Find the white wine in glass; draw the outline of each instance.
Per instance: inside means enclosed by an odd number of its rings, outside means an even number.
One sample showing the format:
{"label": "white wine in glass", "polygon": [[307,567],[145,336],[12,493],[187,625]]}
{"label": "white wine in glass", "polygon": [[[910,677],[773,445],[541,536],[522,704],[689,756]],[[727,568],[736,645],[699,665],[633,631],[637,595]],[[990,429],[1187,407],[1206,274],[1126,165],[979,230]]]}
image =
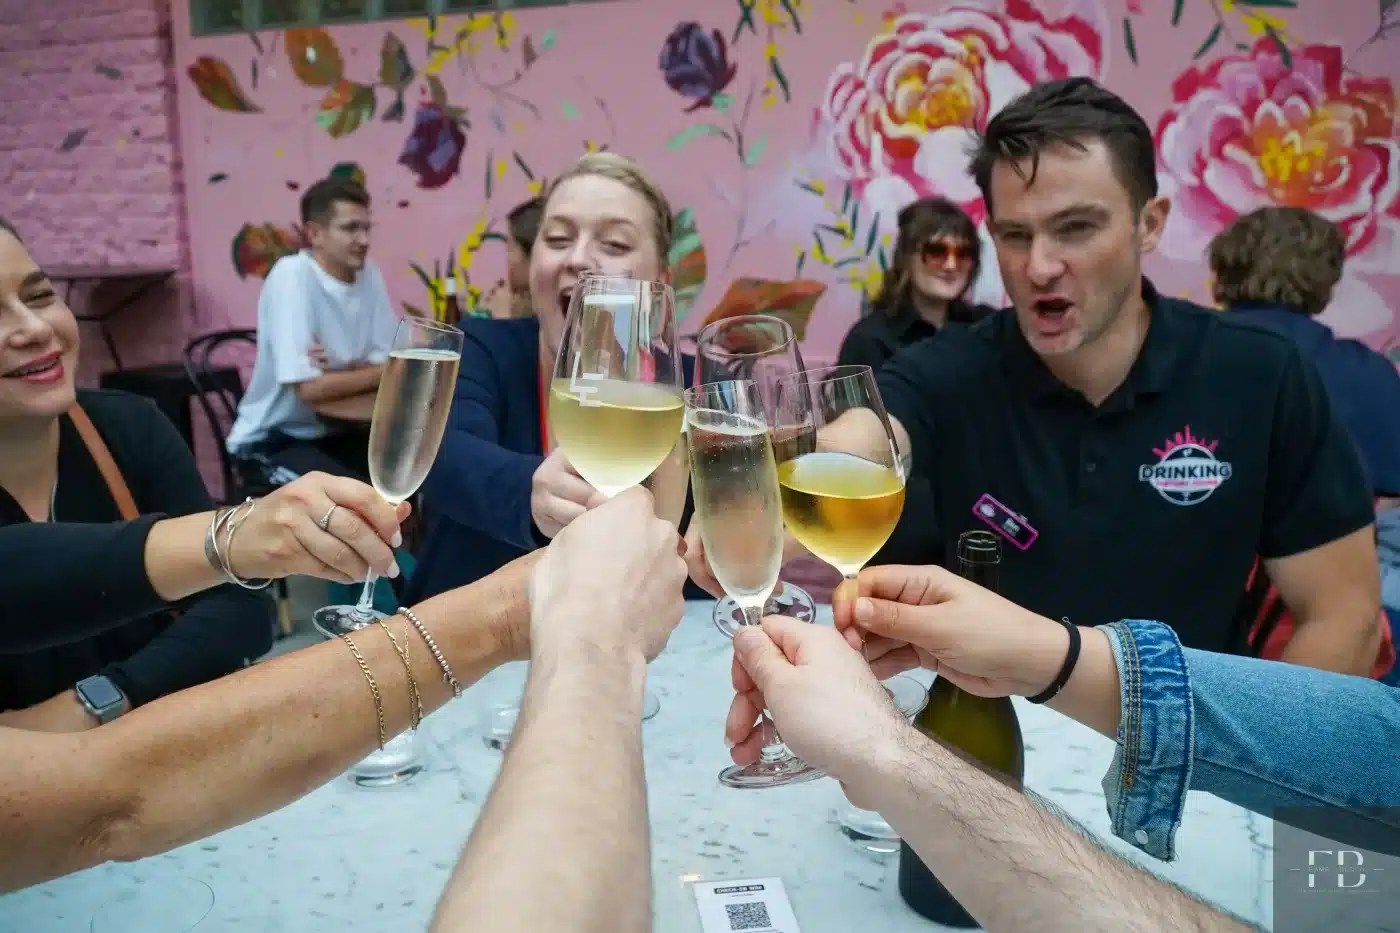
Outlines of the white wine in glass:
{"label": "white wine in glass", "polygon": [[[686,391],[687,415],[686,435],[696,515],[708,563],[726,593],[743,611],[743,625],[758,625],[781,570],[783,546],[783,517],[776,461],[757,385],[751,381],[728,381],[695,387]],[[819,771],[791,753],[782,742],[768,713],[763,711],[761,725],[763,744],[760,760],[745,766],[731,766],[719,774],[721,783],[734,788],[763,788],[803,782],[822,776]]]}
{"label": "white wine in glass", "polygon": [[905,500],[905,469],[870,366],[839,366],[823,371],[796,374],[781,381],[777,395],[778,417],[789,440],[775,446],[786,527],[806,549],[841,572],[845,581],[853,581],[862,567],[881,549],[898,523]]}
{"label": "white wine in glass", "polygon": [[677,342],[674,297],[671,288],[663,283],[604,276],[587,276],[574,288],[550,388],[549,421],[556,440],[580,475],[609,497],[638,484],[651,475],[676,446],[683,424],[682,372]]}
{"label": "white wine in glass", "polygon": [[[436,458],[452,403],[463,341],[461,330],[421,318],[401,320],[378,388],[369,436],[368,457],[372,485],[386,501],[397,506],[417,492]],[[423,770],[419,736],[411,729],[394,738],[351,769],[350,779],[359,786],[386,786],[406,781]],[[370,571],[358,602],[353,606],[326,606],[313,613],[313,625],[328,639],[355,632],[385,616],[373,608],[375,574]]]}

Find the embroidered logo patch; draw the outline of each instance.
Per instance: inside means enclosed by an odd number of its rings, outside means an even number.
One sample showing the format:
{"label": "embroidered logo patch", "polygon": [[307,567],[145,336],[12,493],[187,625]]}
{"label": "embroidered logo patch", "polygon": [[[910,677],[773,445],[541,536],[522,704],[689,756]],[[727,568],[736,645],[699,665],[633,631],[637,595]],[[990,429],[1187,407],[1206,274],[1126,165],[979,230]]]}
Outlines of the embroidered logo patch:
{"label": "embroidered logo patch", "polygon": [[1207,441],[1193,436],[1188,424],[1183,430],[1170,437],[1162,448],[1154,448],[1153,453],[1160,459],[1155,463],[1139,466],[1139,480],[1149,484],[1167,501],[1175,505],[1186,506],[1198,504],[1211,496],[1232,474],[1232,465],[1216,456],[1218,441]]}

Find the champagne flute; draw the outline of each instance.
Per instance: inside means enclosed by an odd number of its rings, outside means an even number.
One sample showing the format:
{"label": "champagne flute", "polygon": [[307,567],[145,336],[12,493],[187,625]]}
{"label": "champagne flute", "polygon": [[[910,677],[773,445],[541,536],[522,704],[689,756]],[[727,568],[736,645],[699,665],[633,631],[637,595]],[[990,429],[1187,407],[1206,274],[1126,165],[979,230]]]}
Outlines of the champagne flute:
{"label": "champagne flute", "polygon": [[853,585],[858,572],[885,544],[900,518],[904,502],[906,470],[870,366],[838,366],[822,371],[792,374],[778,382],[776,403],[782,440],[775,445],[786,527],[807,550],[842,573],[844,586]]}
{"label": "champagne flute", "polygon": [[[400,321],[380,383],[370,429],[368,453],[371,483],[384,499],[395,506],[411,497],[423,482],[437,454],[452,403],[463,341],[461,330],[430,320],[411,318]],[[416,732],[409,729],[351,769],[351,781],[361,786],[385,786],[405,781],[424,769]],[[313,613],[313,625],[329,639],[354,632],[385,617],[372,607],[375,575],[371,570],[356,606],[326,606]]]}
{"label": "champagne flute", "polygon": [[[705,384],[733,380],[749,380],[755,382],[768,422],[772,423],[774,396],[777,383],[784,377],[804,370],[805,366],[795,332],[787,322],[775,315],[749,314],[724,318],[705,326],[697,336],[696,383]],[[816,612],[815,602],[804,589],[780,579],[763,610],[764,615],[788,615],[805,622],[814,621]],[[712,616],[713,624],[729,637],[744,623],[744,612],[734,599],[727,595],[717,601]]]}
{"label": "champagne flute", "polygon": [[[751,381],[727,381],[694,387],[686,392],[686,434],[696,515],[709,564],[726,593],[743,609],[745,625],[759,625],[767,601],[778,581],[783,549],[783,519],[776,461],[757,385]],[[820,771],[794,755],[785,747],[767,710],[762,711],[763,750],[759,760],[749,765],[727,767],[719,776],[720,783],[735,788],[764,788],[804,782],[823,776]]]}

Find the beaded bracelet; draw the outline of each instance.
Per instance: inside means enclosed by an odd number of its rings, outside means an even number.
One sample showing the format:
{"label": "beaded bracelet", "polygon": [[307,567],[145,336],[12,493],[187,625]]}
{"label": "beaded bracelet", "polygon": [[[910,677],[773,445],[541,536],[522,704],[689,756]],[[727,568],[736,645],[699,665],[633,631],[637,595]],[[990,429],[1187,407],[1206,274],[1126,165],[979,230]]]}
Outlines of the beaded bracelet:
{"label": "beaded bracelet", "polygon": [[397,612],[410,621],[426,644],[438,665],[442,669],[444,683],[448,683],[455,697],[461,697],[463,690],[462,685],[455,676],[443,654],[423,623],[411,609],[401,607]]}

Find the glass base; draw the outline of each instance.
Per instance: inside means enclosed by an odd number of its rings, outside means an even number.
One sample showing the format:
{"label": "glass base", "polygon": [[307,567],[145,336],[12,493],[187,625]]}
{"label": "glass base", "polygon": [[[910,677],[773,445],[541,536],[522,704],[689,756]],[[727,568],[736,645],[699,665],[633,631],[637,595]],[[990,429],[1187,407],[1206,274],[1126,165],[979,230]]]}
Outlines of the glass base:
{"label": "glass base", "polygon": [[[814,622],[816,615],[816,606],[809,594],[799,586],[780,581],[764,608],[764,615],[782,615],[791,617],[803,622]],[[744,622],[744,612],[731,597],[726,596],[716,602],[712,618],[715,625],[727,637],[732,638]]]}
{"label": "glass base", "polygon": [[94,915],[88,928],[93,933],[185,933],[199,926],[212,911],[215,903],[214,891],[207,883],[194,878],[166,876],[149,879],[134,889],[122,891],[101,905]]}
{"label": "glass base", "polygon": [[[519,706],[497,707],[489,711],[486,725],[482,738],[487,747],[496,751],[504,751],[513,733],[519,713]],[[659,698],[648,688],[644,693],[643,702],[642,720],[647,721],[657,716],[661,708]]]}
{"label": "glass base", "polygon": [[837,814],[837,822],[843,834],[862,848],[873,853],[884,855],[897,853],[900,848],[900,837],[888,823],[876,812],[850,807]]}
{"label": "glass base", "polygon": [[346,634],[351,634],[379,620],[388,617],[383,613],[373,609],[360,613],[354,605],[335,605],[322,607],[314,612],[312,619],[313,626],[326,638],[334,639]]}
{"label": "glass base", "polygon": [[804,783],[825,777],[823,772],[799,758],[790,756],[773,762],[757,761],[745,766],[733,765],[720,772],[719,781],[724,786],[740,789],[760,789]]}
{"label": "glass base", "polygon": [[394,786],[408,782],[426,770],[419,744],[417,732],[409,730],[391,739],[382,750],[375,751],[352,767],[347,776],[350,782],[360,787],[375,788]]}

